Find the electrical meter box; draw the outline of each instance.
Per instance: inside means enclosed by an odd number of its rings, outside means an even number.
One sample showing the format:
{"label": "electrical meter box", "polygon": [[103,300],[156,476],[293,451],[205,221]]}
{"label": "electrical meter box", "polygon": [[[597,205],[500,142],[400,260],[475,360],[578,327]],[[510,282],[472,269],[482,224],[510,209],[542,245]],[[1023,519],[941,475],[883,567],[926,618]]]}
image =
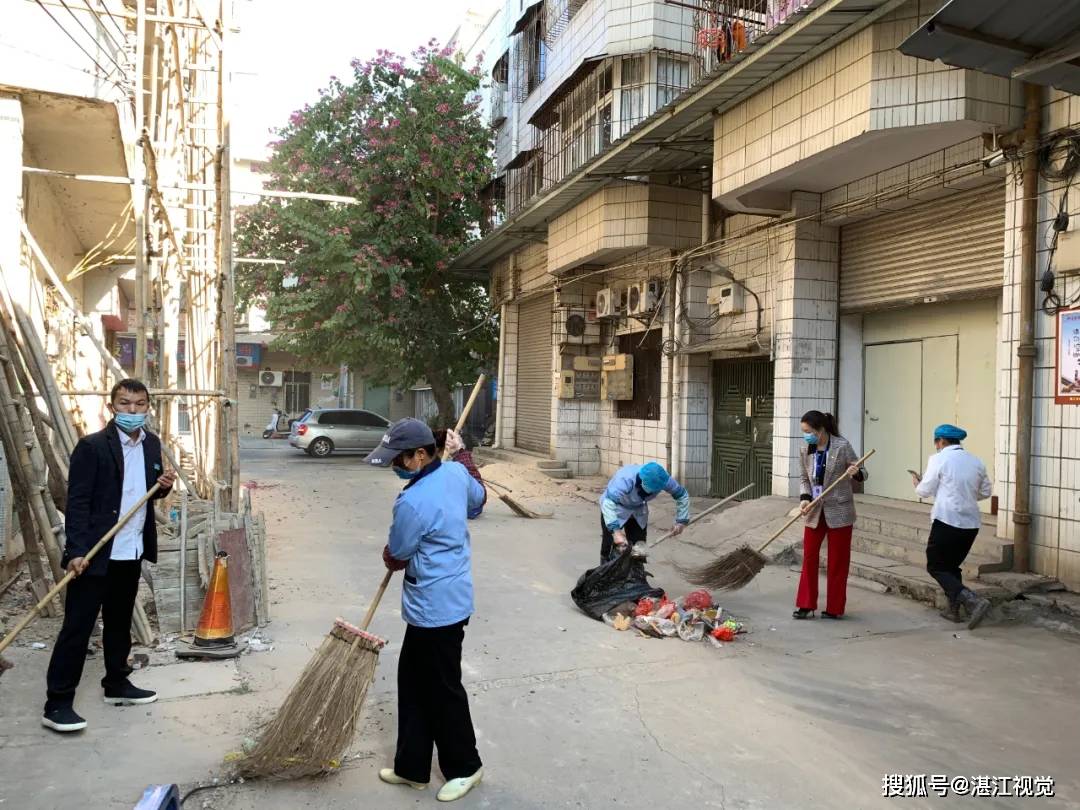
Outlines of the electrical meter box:
{"label": "electrical meter box", "polygon": [[603,358],[603,369],[601,375],[601,385],[600,400],[630,400],[634,398],[633,387],[633,356],[628,354],[608,355]]}
{"label": "electrical meter box", "polygon": [[717,315],[730,315],[744,313],[744,298],[743,289],[740,285],[732,283],[712,288],[709,292],[707,300],[709,304],[716,307]]}
{"label": "electrical meter box", "polygon": [[560,373],[557,393],[558,399],[595,400],[600,400],[601,378],[601,373],[598,369],[594,371],[564,370]]}

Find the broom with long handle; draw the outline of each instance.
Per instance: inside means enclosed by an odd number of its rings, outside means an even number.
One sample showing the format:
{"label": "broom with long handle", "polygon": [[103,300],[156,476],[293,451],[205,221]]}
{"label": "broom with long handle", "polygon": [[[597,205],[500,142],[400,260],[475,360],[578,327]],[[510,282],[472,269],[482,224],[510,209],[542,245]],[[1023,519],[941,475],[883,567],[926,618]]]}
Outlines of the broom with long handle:
{"label": "broom with long handle", "polygon": [[[764,554],[765,549],[803,516],[801,512],[795,515],[765,543],[757,549],[745,544],[702,567],[695,569],[685,569],[676,565],[677,569],[689,583],[717,590],[735,590],[745,586],[766,566],[767,560]],[[810,502],[808,512],[821,504],[825,497],[849,477],[847,471],[825,489],[817,498]],[[862,466],[876,451],[872,449],[855,462],[853,466]]]}
{"label": "broom with long handle", "polygon": [[[294,779],[327,772],[339,767],[341,755],[354,737],[357,720],[363,706],[367,690],[374,677],[379,653],[387,641],[367,631],[393,575],[393,571],[387,569],[360,626],[355,626],[339,618],[294,685],[282,706],[249,755],[239,762],[238,770],[242,776],[278,779]],[[486,377],[481,374],[457,423],[456,431],[462,429]]]}
{"label": "broom with long handle", "polygon": [[[22,631],[37,617],[47,604],[61,592],[77,575],[74,571],[69,571],[18,623],[14,628],[0,643],[0,654],[7,648]],[[139,501],[126,513],[118,521],[83,557],[88,564],[100,551],[118,532],[162,487],[156,482]],[[14,666],[0,656],[0,673]]]}
{"label": "broom with long handle", "polygon": [[[747,492],[754,487],[753,482],[704,510],[690,519],[687,525],[692,525],[706,516],[720,509]],[[647,548],[655,548],[668,539],[675,536],[675,531],[670,531]]]}

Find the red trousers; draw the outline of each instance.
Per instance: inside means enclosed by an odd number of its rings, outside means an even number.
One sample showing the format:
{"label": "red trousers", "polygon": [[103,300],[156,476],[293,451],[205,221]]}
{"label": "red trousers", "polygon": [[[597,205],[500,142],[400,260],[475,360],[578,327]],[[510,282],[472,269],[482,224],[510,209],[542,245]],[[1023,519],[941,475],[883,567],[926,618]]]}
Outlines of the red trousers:
{"label": "red trousers", "polygon": [[802,571],[796,602],[796,608],[816,610],[818,605],[819,558],[822,543],[828,537],[826,612],[835,615],[843,615],[846,604],[846,589],[851,554],[852,526],[829,528],[821,515],[817,528],[807,526],[804,530]]}

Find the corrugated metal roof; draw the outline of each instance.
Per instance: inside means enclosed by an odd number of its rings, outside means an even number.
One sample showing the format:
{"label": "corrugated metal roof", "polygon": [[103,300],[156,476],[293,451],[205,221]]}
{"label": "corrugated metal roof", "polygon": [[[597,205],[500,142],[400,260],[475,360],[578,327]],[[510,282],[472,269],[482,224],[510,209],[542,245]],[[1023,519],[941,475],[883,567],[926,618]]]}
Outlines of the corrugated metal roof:
{"label": "corrugated metal roof", "polygon": [[[1066,92],[1080,94],[1080,50],[1076,34],[1080,26],[1080,3],[1075,0],[951,0],[944,7],[905,41],[898,50],[907,55],[929,60],[940,60],[949,65],[1055,87]],[[1058,55],[1066,59],[1055,64],[1040,59],[1061,44],[1067,45]]]}
{"label": "corrugated metal roof", "polygon": [[[761,36],[717,72],[705,77],[673,103],[650,116],[614,145],[559,182],[545,190],[501,226],[462,253],[452,266],[458,272],[486,267],[519,246],[528,237],[545,228],[549,221],[618,177],[650,173],[690,172],[712,162],[712,123],[714,114],[731,108],[805,64],[903,4],[906,0],[814,0],[808,9]],[[697,143],[702,145],[696,155],[686,150]]]}

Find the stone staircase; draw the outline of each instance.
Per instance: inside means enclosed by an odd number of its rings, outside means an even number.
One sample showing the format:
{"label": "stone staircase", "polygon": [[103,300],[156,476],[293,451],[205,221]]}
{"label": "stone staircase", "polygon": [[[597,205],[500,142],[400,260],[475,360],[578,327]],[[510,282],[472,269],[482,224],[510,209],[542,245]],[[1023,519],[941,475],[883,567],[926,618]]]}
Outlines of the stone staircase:
{"label": "stone staircase", "polygon": [[552,460],[541,460],[536,462],[538,469],[544,474],[552,479],[561,480],[573,479],[573,472],[564,461]]}
{"label": "stone staircase", "polygon": [[[853,532],[852,545],[851,575],[880,584],[891,591],[944,608],[945,600],[939,584],[927,573],[925,551],[931,523],[929,505],[868,496],[856,496],[857,521]],[[1011,570],[1013,562],[1013,542],[996,537],[996,520],[987,516],[974,546],[962,567],[965,583],[973,590],[991,598],[1008,596],[1008,592],[999,586],[976,581],[979,575]],[[794,549],[798,562],[802,561],[801,544],[796,544]],[[821,557],[821,566],[825,568],[827,557],[827,543]]]}

